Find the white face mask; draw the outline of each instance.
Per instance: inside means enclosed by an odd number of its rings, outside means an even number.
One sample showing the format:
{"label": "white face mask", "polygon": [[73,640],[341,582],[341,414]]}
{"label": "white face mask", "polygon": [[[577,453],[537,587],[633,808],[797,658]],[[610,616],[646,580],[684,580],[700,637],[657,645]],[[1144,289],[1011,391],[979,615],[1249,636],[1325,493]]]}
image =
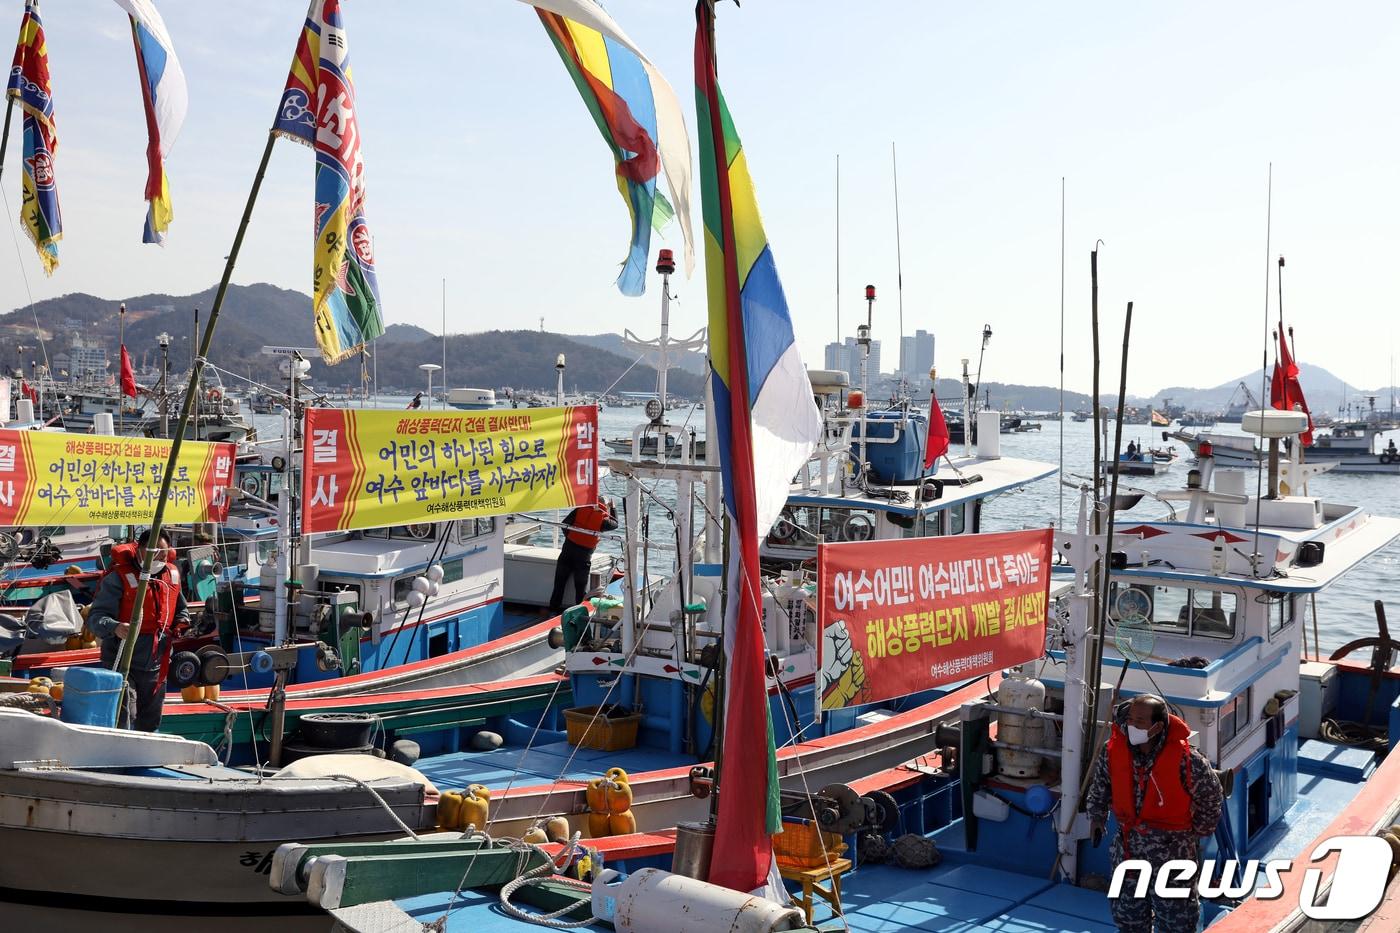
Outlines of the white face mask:
{"label": "white face mask", "polygon": [[163,561],[154,561],[151,565],[151,571],[153,574],[162,572],[166,568],[166,563]]}
{"label": "white face mask", "polygon": [[1150,732],[1131,725],[1127,725],[1127,732],[1130,743],[1135,746],[1144,744],[1150,740]]}

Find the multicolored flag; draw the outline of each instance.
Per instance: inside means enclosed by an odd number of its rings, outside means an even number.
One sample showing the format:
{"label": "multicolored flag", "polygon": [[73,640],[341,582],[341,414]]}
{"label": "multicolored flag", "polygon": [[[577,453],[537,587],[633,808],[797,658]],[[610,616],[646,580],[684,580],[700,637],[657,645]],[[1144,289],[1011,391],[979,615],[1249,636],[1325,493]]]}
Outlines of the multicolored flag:
{"label": "multicolored flag", "polygon": [[173,215],[168,179],[165,169],[165,161],[181,129],[188,110],[188,94],[185,76],[162,18],[151,0],[115,0],[129,14],[148,133],[147,159],[148,173],[145,189],[148,210],[142,242],[162,244]]}
{"label": "multicolored flag", "polygon": [[714,406],[729,534],[725,635],[726,679],[718,821],[709,882],[748,892],[765,885],[772,865],[771,834],[781,830],[776,762],[764,663],[759,544],[781,512],[793,477],[816,447],[822,430],[811,387],[795,343],[791,317],[760,217],[744,151],[717,82],[713,45],[713,0],[700,0],[696,7],[695,74],[709,313],[709,340]]}
{"label": "multicolored flag", "polygon": [[45,37],[37,0],[26,0],[17,46],[7,87],[7,96],[15,98],[23,110],[23,192],[20,216],[23,226],[35,245],[47,275],[51,275],[58,262],[58,242],[62,237],[62,226],[54,172],[54,156],[58,145]]}
{"label": "multicolored flag", "polygon": [[326,363],[335,364],[358,353],[365,344],[384,333],[371,236],[365,216],[364,170],[347,41],[340,0],[312,0],[272,130],[276,134],[304,143],[315,150],[315,235],[313,289],[316,338]]}
{"label": "multicolored flag", "polygon": [[[689,204],[690,146],[679,102],[670,84],[594,0],[524,0],[532,4],[616,160],[617,185],[631,215],[633,239],[617,283],[622,294],[635,297],[644,293],[652,228],[659,231],[674,215],[679,217],[683,240],[687,275],[693,270],[694,260]],[[675,207],[656,189],[659,172],[665,171]]]}

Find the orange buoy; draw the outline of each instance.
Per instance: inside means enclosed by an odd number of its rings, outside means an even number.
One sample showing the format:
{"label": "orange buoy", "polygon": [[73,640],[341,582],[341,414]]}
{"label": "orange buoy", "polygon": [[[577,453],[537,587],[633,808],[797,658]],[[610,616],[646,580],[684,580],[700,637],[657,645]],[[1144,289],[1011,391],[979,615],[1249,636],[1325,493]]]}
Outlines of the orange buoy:
{"label": "orange buoy", "polygon": [[588,831],[589,836],[593,838],[600,838],[610,835],[610,815],[606,812],[591,812],[587,815]]}
{"label": "orange buoy", "polygon": [[619,813],[615,812],[608,815],[609,832],[612,835],[634,834],[637,830],[636,818],[630,809]]}

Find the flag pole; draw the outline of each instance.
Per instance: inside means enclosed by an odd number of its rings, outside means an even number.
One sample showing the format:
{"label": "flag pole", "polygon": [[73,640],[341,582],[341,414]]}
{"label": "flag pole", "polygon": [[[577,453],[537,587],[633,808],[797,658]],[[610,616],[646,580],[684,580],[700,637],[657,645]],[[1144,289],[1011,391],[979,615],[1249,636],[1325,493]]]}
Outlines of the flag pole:
{"label": "flag pole", "polygon": [[176,429],[173,436],[152,521],[149,528],[150,544],[141,556],[142,566],[134,599],[129,631],[123,642],[114,669],[123,677],[123,689],[119,695],[118,720],[126,697],[125,687],[142,619],[143,606],[154,556],[163,525],[164,515],[185,433],[189,423],[194,403],[221,309],[277,136],[270,130],[225,267],[192,368]]}
{"label": "flag pole", "polygon": [[5,161],[5,154],[7,150],[13,111],[16,98],[7,94],[6,99],[7,101],[3,126],[3,130],[0,134],[0,176],[2,178]]}

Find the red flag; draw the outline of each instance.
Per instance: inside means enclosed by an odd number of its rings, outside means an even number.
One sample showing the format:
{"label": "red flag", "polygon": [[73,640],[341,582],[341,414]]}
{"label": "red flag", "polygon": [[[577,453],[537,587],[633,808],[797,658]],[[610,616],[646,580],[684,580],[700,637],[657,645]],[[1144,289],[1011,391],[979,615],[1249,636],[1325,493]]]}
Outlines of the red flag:
{"label": "red flag", "polygon": [[120,348],[120,369],[121,395],[137,398],[138,391],[131,359],[127,349],[123,344]]}
{"label": "red flag", "polygon": [[937,459],[947,453],[949,446],[949,433],[945,419],[937,399],[935,387],[931,393],[931,399],[926,446],[924,461],[924,467],[926,471],[932,468]]}
{"label": "red flag", "polygon": [[37,406],[39,403],[39,396],[37,391],[34,387],[30,386],[27,381],[22,381],[21,388],[22,395],[30,400]]}
{"label": "red flag", "polygon": [[1301,411],[1308,415],[1308,428],[1300,437],[1303,446],[1311,446],[1313,442],[1313,424],[1308,406],[1300,385],[1299,378],[1300,369],[1293,358],[1288,340],[1284,335],[1282,323],[1278,334],[1279,358],[1275,366],[1274,383],[1271,389],[1271,405],[1278,410]]}

